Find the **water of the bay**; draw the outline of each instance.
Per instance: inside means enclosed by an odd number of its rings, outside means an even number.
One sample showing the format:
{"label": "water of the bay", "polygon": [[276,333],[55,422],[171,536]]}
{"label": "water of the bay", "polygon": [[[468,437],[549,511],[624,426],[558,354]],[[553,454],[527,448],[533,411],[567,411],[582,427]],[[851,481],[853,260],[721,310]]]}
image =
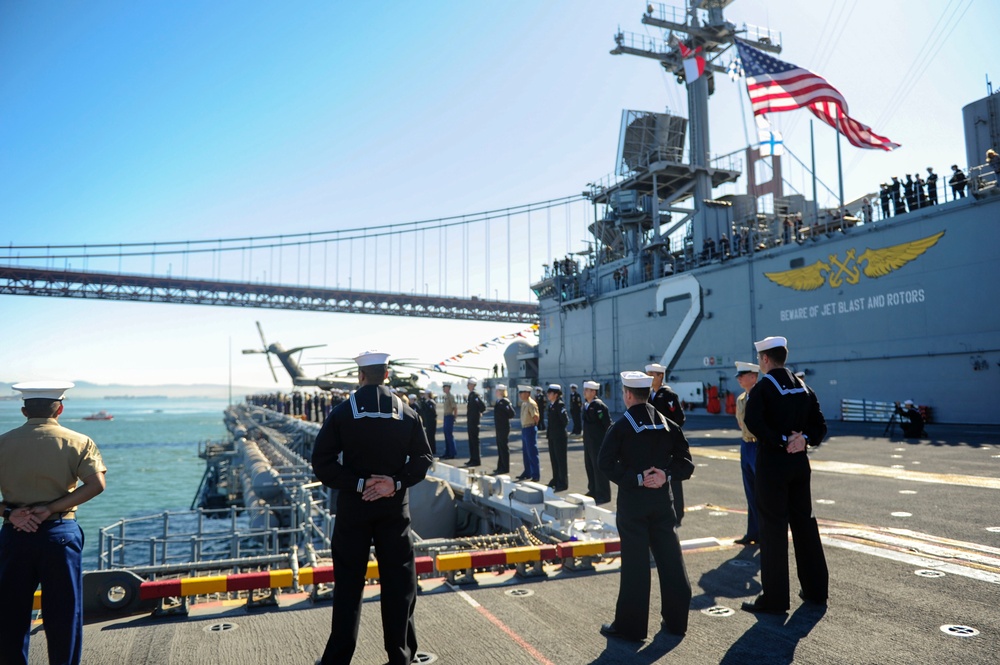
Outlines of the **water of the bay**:
{"label": "water of the bay", "polygon": [[[85,535],[84,570],[97,568],[100,528],[111,524],[124,517],[132,517],[170,510],[189,510],[204,471],[204,461],[198,457],[199,442],[227,440],[228,436],[222,421],[227,400],[200,398],[68,399],[59,420],[62,425],[90,436],[98,446],[108,469],[106,491],[80,508],[78,519]],[[26,421],[20,412],[21,400],[0,401],[0,432],[19,426]],[[106,421],[82,419],[101,410],[109,412],[115,419]]]}

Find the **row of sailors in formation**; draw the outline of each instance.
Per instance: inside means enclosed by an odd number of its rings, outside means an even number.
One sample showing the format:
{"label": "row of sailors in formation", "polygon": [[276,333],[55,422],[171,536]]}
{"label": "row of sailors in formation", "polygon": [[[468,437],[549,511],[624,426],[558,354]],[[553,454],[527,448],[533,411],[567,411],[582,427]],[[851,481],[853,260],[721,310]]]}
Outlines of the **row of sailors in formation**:
{"label": "row of sailors in formation", "polygon": [[246,396],[245,400],[247,404],[270,409],[283,414],[301,418],[311,422],[323,422],[333,408],[347,398],[350,393],[340,390],[319,391],[314,394],[296,391],[290,394],[280,393],[261,393]]}

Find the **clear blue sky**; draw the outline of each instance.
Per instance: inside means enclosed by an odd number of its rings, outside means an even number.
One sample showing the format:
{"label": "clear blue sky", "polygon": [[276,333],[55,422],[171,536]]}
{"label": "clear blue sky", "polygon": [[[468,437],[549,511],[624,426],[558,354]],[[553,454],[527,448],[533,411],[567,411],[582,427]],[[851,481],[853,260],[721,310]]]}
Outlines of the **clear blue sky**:
{"label": "clear blue sky", "polygon": [[[609,54],[617,28],[661,37],[640,23],[644,2],[304,2],[3,2],[0,14],[0,241],[14,245],[184,240],[332,230],[468,213],[575,194],[614,168],[621,108],[686,113],[685,92],[651,60]],[[996,2],[963,0],[916,5],[906,1],[738,0],[725,11],[729,21],[770,27],[783,33],[784,59],[822,74],[846,96],[853,116],[904,147],[891,154],[845,147],[846,197],[860,196],[892,175],[965,162],[960,107],[983,96],[997,20]],[[371,346],[433,362],[521,327],[443,321],[0,296],[5,331],[0,349],[0,381],[57,378],[140,384],[226,382],[230,337],[234,350],[234,383],[266,386],[272,381],[262,358],[238,355],[238,349],[259,345],[253,320],[261,320],[270,338],[290,345],[329,343],[323,354],[348,355]],[[741,87],[718,75],[712,104],[712,152],[740,149],[751,121],[740,105]],[[808,112],[798,111],[773,117],[791,149],[808,159]],[[833,131],[817,125],[819,175],[836,189]],[[515,295],[545,259],[517,255]],[[459,272],[462,258],[441,250],[444,269]],[[493,266],[494,286],[507,284]]]}

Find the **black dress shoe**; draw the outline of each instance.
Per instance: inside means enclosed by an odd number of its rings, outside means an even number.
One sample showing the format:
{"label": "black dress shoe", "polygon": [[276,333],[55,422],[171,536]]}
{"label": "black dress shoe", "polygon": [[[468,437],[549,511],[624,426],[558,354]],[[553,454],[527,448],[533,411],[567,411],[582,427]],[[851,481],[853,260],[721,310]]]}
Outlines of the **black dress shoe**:
{"label": "black dress shoe", "polygon": [[752,545],[758,543],[758,538],[746,535],[739,539],[734,540],[734,544],[745,545]]}
{"label": "black dress shoe", "polygon": [[680,632],[673,630],[667,626],[666,622],[661,619],[660,624],[660,630],[669,634],[674,635],[679,637],[683,637],[686,633],[685,631]]}
{"label": "black dress shoe", "polygon": [[533,482],[538,483],[540,482],[540,478],[536,477],[532,478],[530,478],[530,481]]}
{"label": "black dress shoe", "polygon": [[766,605],[759,605],[755,602],[743,602],[740,608],[744,611],[757,614],[768,614],[781,615],[787,613],[787,608],[783,609],[775,607],[770,607]]}
{"label": "black dress shoe", "polygon": [[477,467],[481,465],[481,461],[474,461],[470,460],[461,466],[468,468]]}
{"label": "black dress shoe", "polygon": [[560,492],[568,490],[568,485],[555,485],[553,488],[555,492]]}
{"label": "black dress shoe", "polygon": [[601,624],[600,633],[608,637],[612,637],[634,642],[642,642],[644,638],[626,635],[618,630],[613,623]]}
{"label": "black dress shoe", "polygon": [[525,473],[522,473],[515,477],[516,480],[524,480],[530,478],[529,474]]}
{"label": "black dress shoe", "polygon": [[801,591],[799,591],[798,595],[804,602],[823,606],[827,605],[827,599],[825,598],[821,599],[807,596]]}
{"label": "black dress shoe", "polygon": [[551,487],[555,487],[557,483],[558,482],[554,479],[551,479],[547,484],[547,486]]}

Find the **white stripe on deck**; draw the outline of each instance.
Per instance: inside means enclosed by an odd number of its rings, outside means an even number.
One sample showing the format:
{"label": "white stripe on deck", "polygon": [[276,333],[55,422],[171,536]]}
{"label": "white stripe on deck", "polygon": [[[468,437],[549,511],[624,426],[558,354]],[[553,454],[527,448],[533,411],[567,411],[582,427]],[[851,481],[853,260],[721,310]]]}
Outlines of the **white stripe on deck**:
{"label": "white stripe on deck", "polygon": [[[944,474],[896,469],[888,467],[816,459],[810,458],[809,462],[813,471],[877,477],[899,480],[1000,490],[1000,478],[954,474]],[[691,455],[713,459],[739,461],[740,457],[738,453],[707,448],[691,447]]]}

